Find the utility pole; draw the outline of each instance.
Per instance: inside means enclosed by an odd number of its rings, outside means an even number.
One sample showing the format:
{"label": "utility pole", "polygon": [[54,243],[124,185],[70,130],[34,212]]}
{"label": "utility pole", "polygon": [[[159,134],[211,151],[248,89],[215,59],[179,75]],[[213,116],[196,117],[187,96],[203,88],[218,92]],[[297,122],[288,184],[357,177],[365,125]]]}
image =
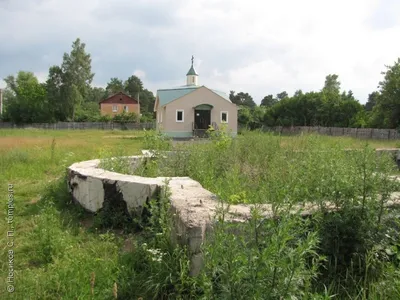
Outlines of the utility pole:
{"label": "utility pole", "polygon": [[135,95],[137,95],[137,99],[136,99],[138,103],[138,113],[137,111],[138,117],[138,123],[140,123],[141,114],[140,109],[140,98],[139,100],[140,95],[140,91]]}
{"label": "utility pole", "polygon": [[3,91],[4,90],[0,89],[0,116],[4,115],[3,114]]}

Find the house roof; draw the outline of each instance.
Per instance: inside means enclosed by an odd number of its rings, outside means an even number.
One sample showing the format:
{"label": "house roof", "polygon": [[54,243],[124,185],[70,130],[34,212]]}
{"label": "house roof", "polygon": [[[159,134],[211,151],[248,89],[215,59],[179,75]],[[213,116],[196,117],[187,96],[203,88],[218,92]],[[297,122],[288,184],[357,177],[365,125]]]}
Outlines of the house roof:
{"label": "house roof", "polygon": [[[169,103],[190,93],[204,86],[186,85],[187,86],[182,86],[174,88],[168,89],[161,89],[157,91],[158,100],[159,102],[159,106],[161,107]],[[230,102],[228,95],[223,92],[211,89],[209,89],[226,100]]]}
{"label": "house roof", "polygon": [[113,95],[99,102],[99,104],[106,103],[110,103],[127,104],[137,104],[138,102],[137,100],[122,92],[120,92],[118,93]]}

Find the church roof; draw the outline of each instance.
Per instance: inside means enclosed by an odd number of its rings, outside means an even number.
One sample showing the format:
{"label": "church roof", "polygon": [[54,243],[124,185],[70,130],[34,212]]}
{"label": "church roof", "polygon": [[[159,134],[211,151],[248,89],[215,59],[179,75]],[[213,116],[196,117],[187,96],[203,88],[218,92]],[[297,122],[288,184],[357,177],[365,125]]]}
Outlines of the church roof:
{"label": "church roof", "polygon": [[193,65],[192,63],[191,67],[186,75],[188,76],[189,75],[194,75],[198,76],[198,75],[193,66]]}
{"label": "church roof", "polygon": [[[199,88],[204,87],[204,86],[185,85],[187,86],[182,86],[169,89],[161,89],[157,91],[157,95],[159,100],[159,103],[160,107],[165,105],[192,92]],[[223,92],[211,89],[209,89],[226,100],[230,102],[231,102],[227,94]]]}
{"label": "church roof", "polygon": [[162,89],[157,91],[157,93],[159,100],[159,106],[163,106],[171,102],[188,94],[194,91],[201,86],[186,86],[184,87],[180,87],[168,89]]}

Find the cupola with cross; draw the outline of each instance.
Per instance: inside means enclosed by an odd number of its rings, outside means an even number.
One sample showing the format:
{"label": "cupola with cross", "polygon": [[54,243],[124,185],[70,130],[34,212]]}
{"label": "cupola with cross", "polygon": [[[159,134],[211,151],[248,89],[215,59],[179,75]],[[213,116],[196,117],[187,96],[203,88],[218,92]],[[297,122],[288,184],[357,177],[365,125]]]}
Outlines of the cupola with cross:
{"label": "cupola with cross", "polygon": [[187,85],[193,85],[197,86],[198,84],[198,75],[194,68],[193,64],[194,60],[194,56],[192,54],[191,62],[191,66],[187,74],[186,73],[187,79]]}

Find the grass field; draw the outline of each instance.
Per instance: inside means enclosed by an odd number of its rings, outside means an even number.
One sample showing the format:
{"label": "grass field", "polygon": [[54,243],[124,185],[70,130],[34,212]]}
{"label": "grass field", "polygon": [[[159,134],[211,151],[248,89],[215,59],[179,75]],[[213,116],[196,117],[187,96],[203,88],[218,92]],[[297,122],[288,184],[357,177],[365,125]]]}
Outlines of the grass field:
{"label": "grass field", "polygon": [[[0,224],[0,241],[2,246],[1,267],[0,299],[114,299],[113,294],[118,293],[118,299],[131,299],[133,285],[128,283],[131,275],[129,268],[130,261],[127,257],[135,244],[133,236],[113,230],[109,231],[97,230],[96,220],[72,203],[66,188],[65,175],[66,167],[77,161],[113,156],[138,154],[143,146],[143,131],[87,131],[17,130],[0,130],[0,194],[3,200],[8,198],[8,184],[12,184],[15,198],[14,220],[15,230],[13,267],[15,272],[15,292],[10,294],[6,290],[6,279],[9,269],[7,238],[8,225],[5,221]],[[365,143],[359,140],[344,138],[321,137],[321,141],[328,145],[335,145],[338,141],[347,148],[362,148]],[[369,141],[370,145],[375,148],[391,148],[400,146],[398,141]],[[297,143],[301,143],[305,140],[282,136],[280,143],[293,147]],[[6,220],[7,208],[4,204],[0,214],[1,220]],[[140,297],[140,289],[135,296]]]}
{"label": "grass field", "polygon": [[[113,285],[116,278],[121,240],[115,242],[112,234],[101,235],[86,230],[84,213],[70,204],[64,177],[66,168],[74,162],[97,158],[108,153],[131,155],[140,153],[142,132],[112,131],[71,131],[5,130],[0,132],[0,196],[6,200],[8,193],[8,184],[13,184],[15,201],[15,237],[14,244],[15,292],[11,294],[6,293],[5,278],[8,272],[7,245],[7,223],[1,222],[0,228],[2,249],[0,295],[1,299],[69,299],[90,299],[90,277],[92,272],[96,272],[96,285],[95,294],[100,299],[111,298]],[[7,211],[4,204],[0,214],[2,220],[5,220]]]}

